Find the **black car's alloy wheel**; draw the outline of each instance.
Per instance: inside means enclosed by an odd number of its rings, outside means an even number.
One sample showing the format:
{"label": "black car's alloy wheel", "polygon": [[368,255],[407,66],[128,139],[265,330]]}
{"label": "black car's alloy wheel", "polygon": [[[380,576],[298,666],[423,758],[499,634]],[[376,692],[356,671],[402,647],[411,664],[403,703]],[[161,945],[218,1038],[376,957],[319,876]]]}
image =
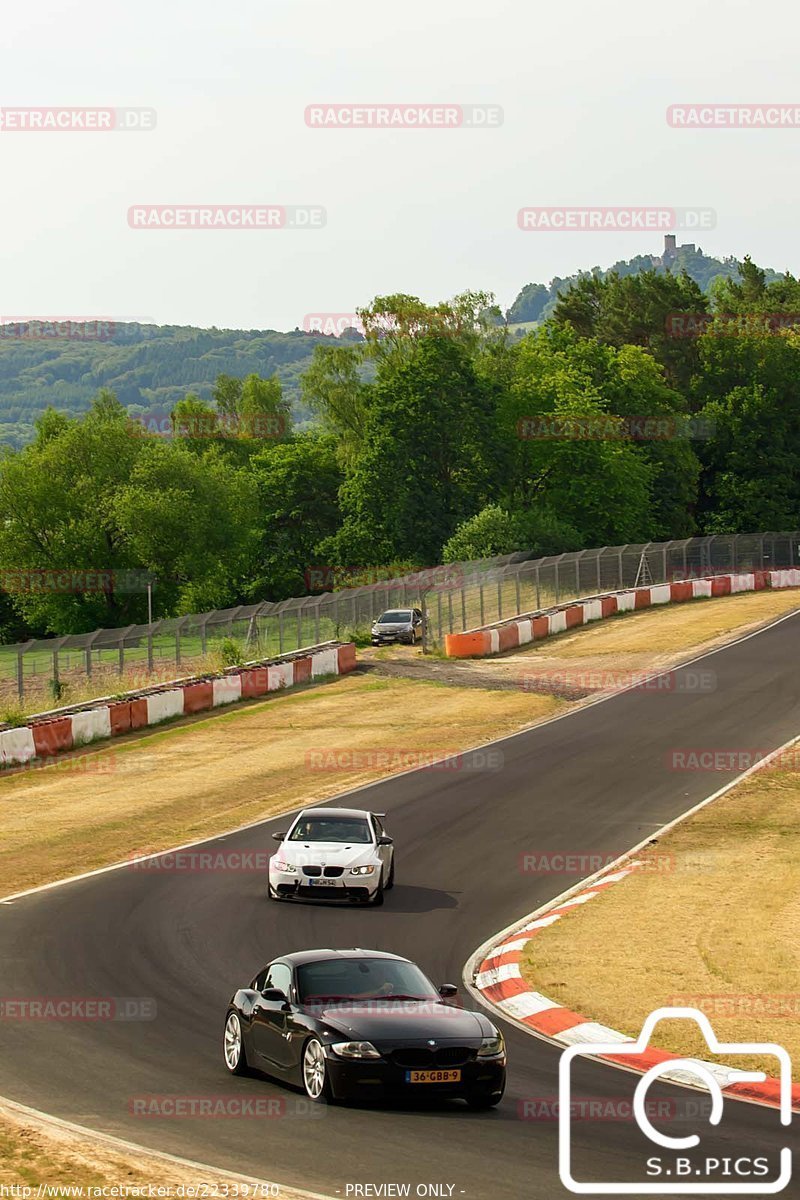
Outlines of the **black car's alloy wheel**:
{"label": "black car's alloy wheel", "polygon": [[224,1037],[224,1056],[227,1068],[233,1074],[238,1075],[247,1074],[248,1067],[240,1019],[237,1013],[232,1011],[228,1015],[225,1026]]}
{"label": "black car's alloy wheel", "polygon": [[311,1038],[304,1048],[302,1070],[304,1088],[309,1099],[316,1103],[325,1103],[331,1098],[323,1045],[315,1038]]}

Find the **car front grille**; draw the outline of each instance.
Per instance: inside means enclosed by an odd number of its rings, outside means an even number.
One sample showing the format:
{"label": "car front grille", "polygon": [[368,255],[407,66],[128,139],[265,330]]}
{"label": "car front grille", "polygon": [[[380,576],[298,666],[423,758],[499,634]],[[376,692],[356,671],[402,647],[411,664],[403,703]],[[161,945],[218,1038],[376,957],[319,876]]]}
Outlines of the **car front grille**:
{"label": "car front grille", "polygon": [[465,1047],[440,1047],[436,1048],[401,1048],[390,1053],[389,1058],[396,1066],[406,1069],[423,1069],[456,1067],[465,1065],[475,1057],[475,1050]]}
{"label": "car front grille", "polygon": [[344,868],[340,866],[328,866],[324,868],[323,873],[325,877],[332,878],[338,878],[342,876]]}
{"label": "car front grille", "polygon": [[303,874],[308,877],[319,877],[322,873],[322,868],[319,866],[303,866]]}

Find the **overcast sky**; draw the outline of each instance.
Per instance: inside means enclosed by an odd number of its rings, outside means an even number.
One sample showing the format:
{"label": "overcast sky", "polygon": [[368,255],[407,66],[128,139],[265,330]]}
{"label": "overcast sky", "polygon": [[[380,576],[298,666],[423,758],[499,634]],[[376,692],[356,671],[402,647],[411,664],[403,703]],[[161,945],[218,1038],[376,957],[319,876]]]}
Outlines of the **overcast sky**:
{"label": "overcast sky", "polygon": [[[0,316],[101,316],[220,327],[293,329],[310,312],[348,312],[376,295],[402,290],[436,302],[468,287],[491,290],[506,308],[523,284],[661,249],[661,232],[522,232],[516,216],[523,206],[683,206],[715,209],[717,226],[699,237],[678,231],[678,241],[696,241],[712,255],[751,255],[762,264],[798,272],[797,228],[800,128],[680,130],[667,125],[667,106],[687,102],[800,102],[796,55],[800,14],[795,0],[694,0],[666,5],[626,0],[545,3],[406,0],[400,5],[322,0],[141,0],[123,5],[98,0],[39,0],[33,5],[7,4],[1,24],[0,106],[142,106],[157,110],[157,128],[150,132],[0,132],[4,245]],[[503,125],[479,129],[315,129],[304,123],[308,105],[395,102],[501,106]],[[310,205],[326,209],[326,226],[312,230],[131,229],[127,220],[131,205]]]}

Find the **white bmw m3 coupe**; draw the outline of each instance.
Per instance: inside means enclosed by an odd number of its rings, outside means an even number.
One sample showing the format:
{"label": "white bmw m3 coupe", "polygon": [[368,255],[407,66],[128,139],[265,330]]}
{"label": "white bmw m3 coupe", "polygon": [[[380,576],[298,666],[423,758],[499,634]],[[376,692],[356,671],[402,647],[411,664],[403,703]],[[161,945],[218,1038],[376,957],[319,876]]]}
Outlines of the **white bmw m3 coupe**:
{"label": "white bmw m3 coupe", "polygon": [[383,815],[355,809],[319,807],[302,810],[286,833],[273,833],[273,838],[281,843],[280,849],[270,858],[268,894],[272,900],[308,899],[382,905],[385,891],[394,885],[394,849],[392,839],[385,834],[381,819]]}

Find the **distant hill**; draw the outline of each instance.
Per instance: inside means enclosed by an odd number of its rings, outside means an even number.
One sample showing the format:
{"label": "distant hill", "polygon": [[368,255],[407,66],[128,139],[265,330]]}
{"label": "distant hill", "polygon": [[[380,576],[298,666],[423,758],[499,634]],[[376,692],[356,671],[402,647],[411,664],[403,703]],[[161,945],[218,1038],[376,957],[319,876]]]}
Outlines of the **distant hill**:
{"label": "distant hill", "polygon": [[163,326],[128,323],[106,327],[90,324],[73,326],[68,337],[54,336],[61,331],[50,327],[0,326],[0,442],[19,447],[32,438],[34,418],[50,405],[74,415],[85,411],[99,387],[111,388],[133,415],[162,413],[190,391],[210,399],[213,382],[220,373],[242,376],[253,372],[265,377],[277,374],[292,405],[295,420],[301,424],[310,417],[300,402],[299,378],[319,342],[335,342],[333,337],[296,331],[200,329],[188,326]]}
{"label": "distant hill", "polygon": [[[721,259],[705,255],[701,249],[692,244],[686,244],[672,249],[667,244],[663,256],[638,255],[628,260],[620,260],[605,270],[597,266],[565,278],[555,277],[549,284],[531,283],[524,286],[506,313],[508,323],[514,325],[545,320],[552,314],[559,296],[581,278],[596,275],[603,277],[613,272],[625,276],[652,270],[663,273],[669,270],[676,273],[684,270],[704,291],[708,291],[717,277],[738,278],[738,261],[732,257]],[[766,269],[766,283],[781,279],[781,273]]]}
{"label": "distant hill", "polygon": [[[34,329],[0,324],[0,442],[18,447],[32,439],[35,418],[50,405],[69,414],[83,413],[100,387],[110,388],[134,416],[164,416],[178,399],[191,392],[208,400],[218,374],[279,376],[296,425],[302,426],[312,418],[301,399],[299,378],[310,362],[315,345],[360,340],[360,335],[347,329],[338,340],[334,335],[300,331],[205,329],[190,326],[125,324],[104,327],[76,324],[67,336],[56,336],[62,331],[46,326]],[[709,257],[693,245],[668,246],[662,256],[640,255],[606,269],[596,268],[564,278],[555,277],[549,284],[526,284],[505,315],[517,336],[552,314],[559,296],[581,278],[614,271],[623,276],[646,271],[686,270],[705,292],[718,277],[738,277],[737,259]],[[767,283],[782,278],[776,271],[766,271]],[[503,318],[499,309],[493,315],[499,323]]]}

